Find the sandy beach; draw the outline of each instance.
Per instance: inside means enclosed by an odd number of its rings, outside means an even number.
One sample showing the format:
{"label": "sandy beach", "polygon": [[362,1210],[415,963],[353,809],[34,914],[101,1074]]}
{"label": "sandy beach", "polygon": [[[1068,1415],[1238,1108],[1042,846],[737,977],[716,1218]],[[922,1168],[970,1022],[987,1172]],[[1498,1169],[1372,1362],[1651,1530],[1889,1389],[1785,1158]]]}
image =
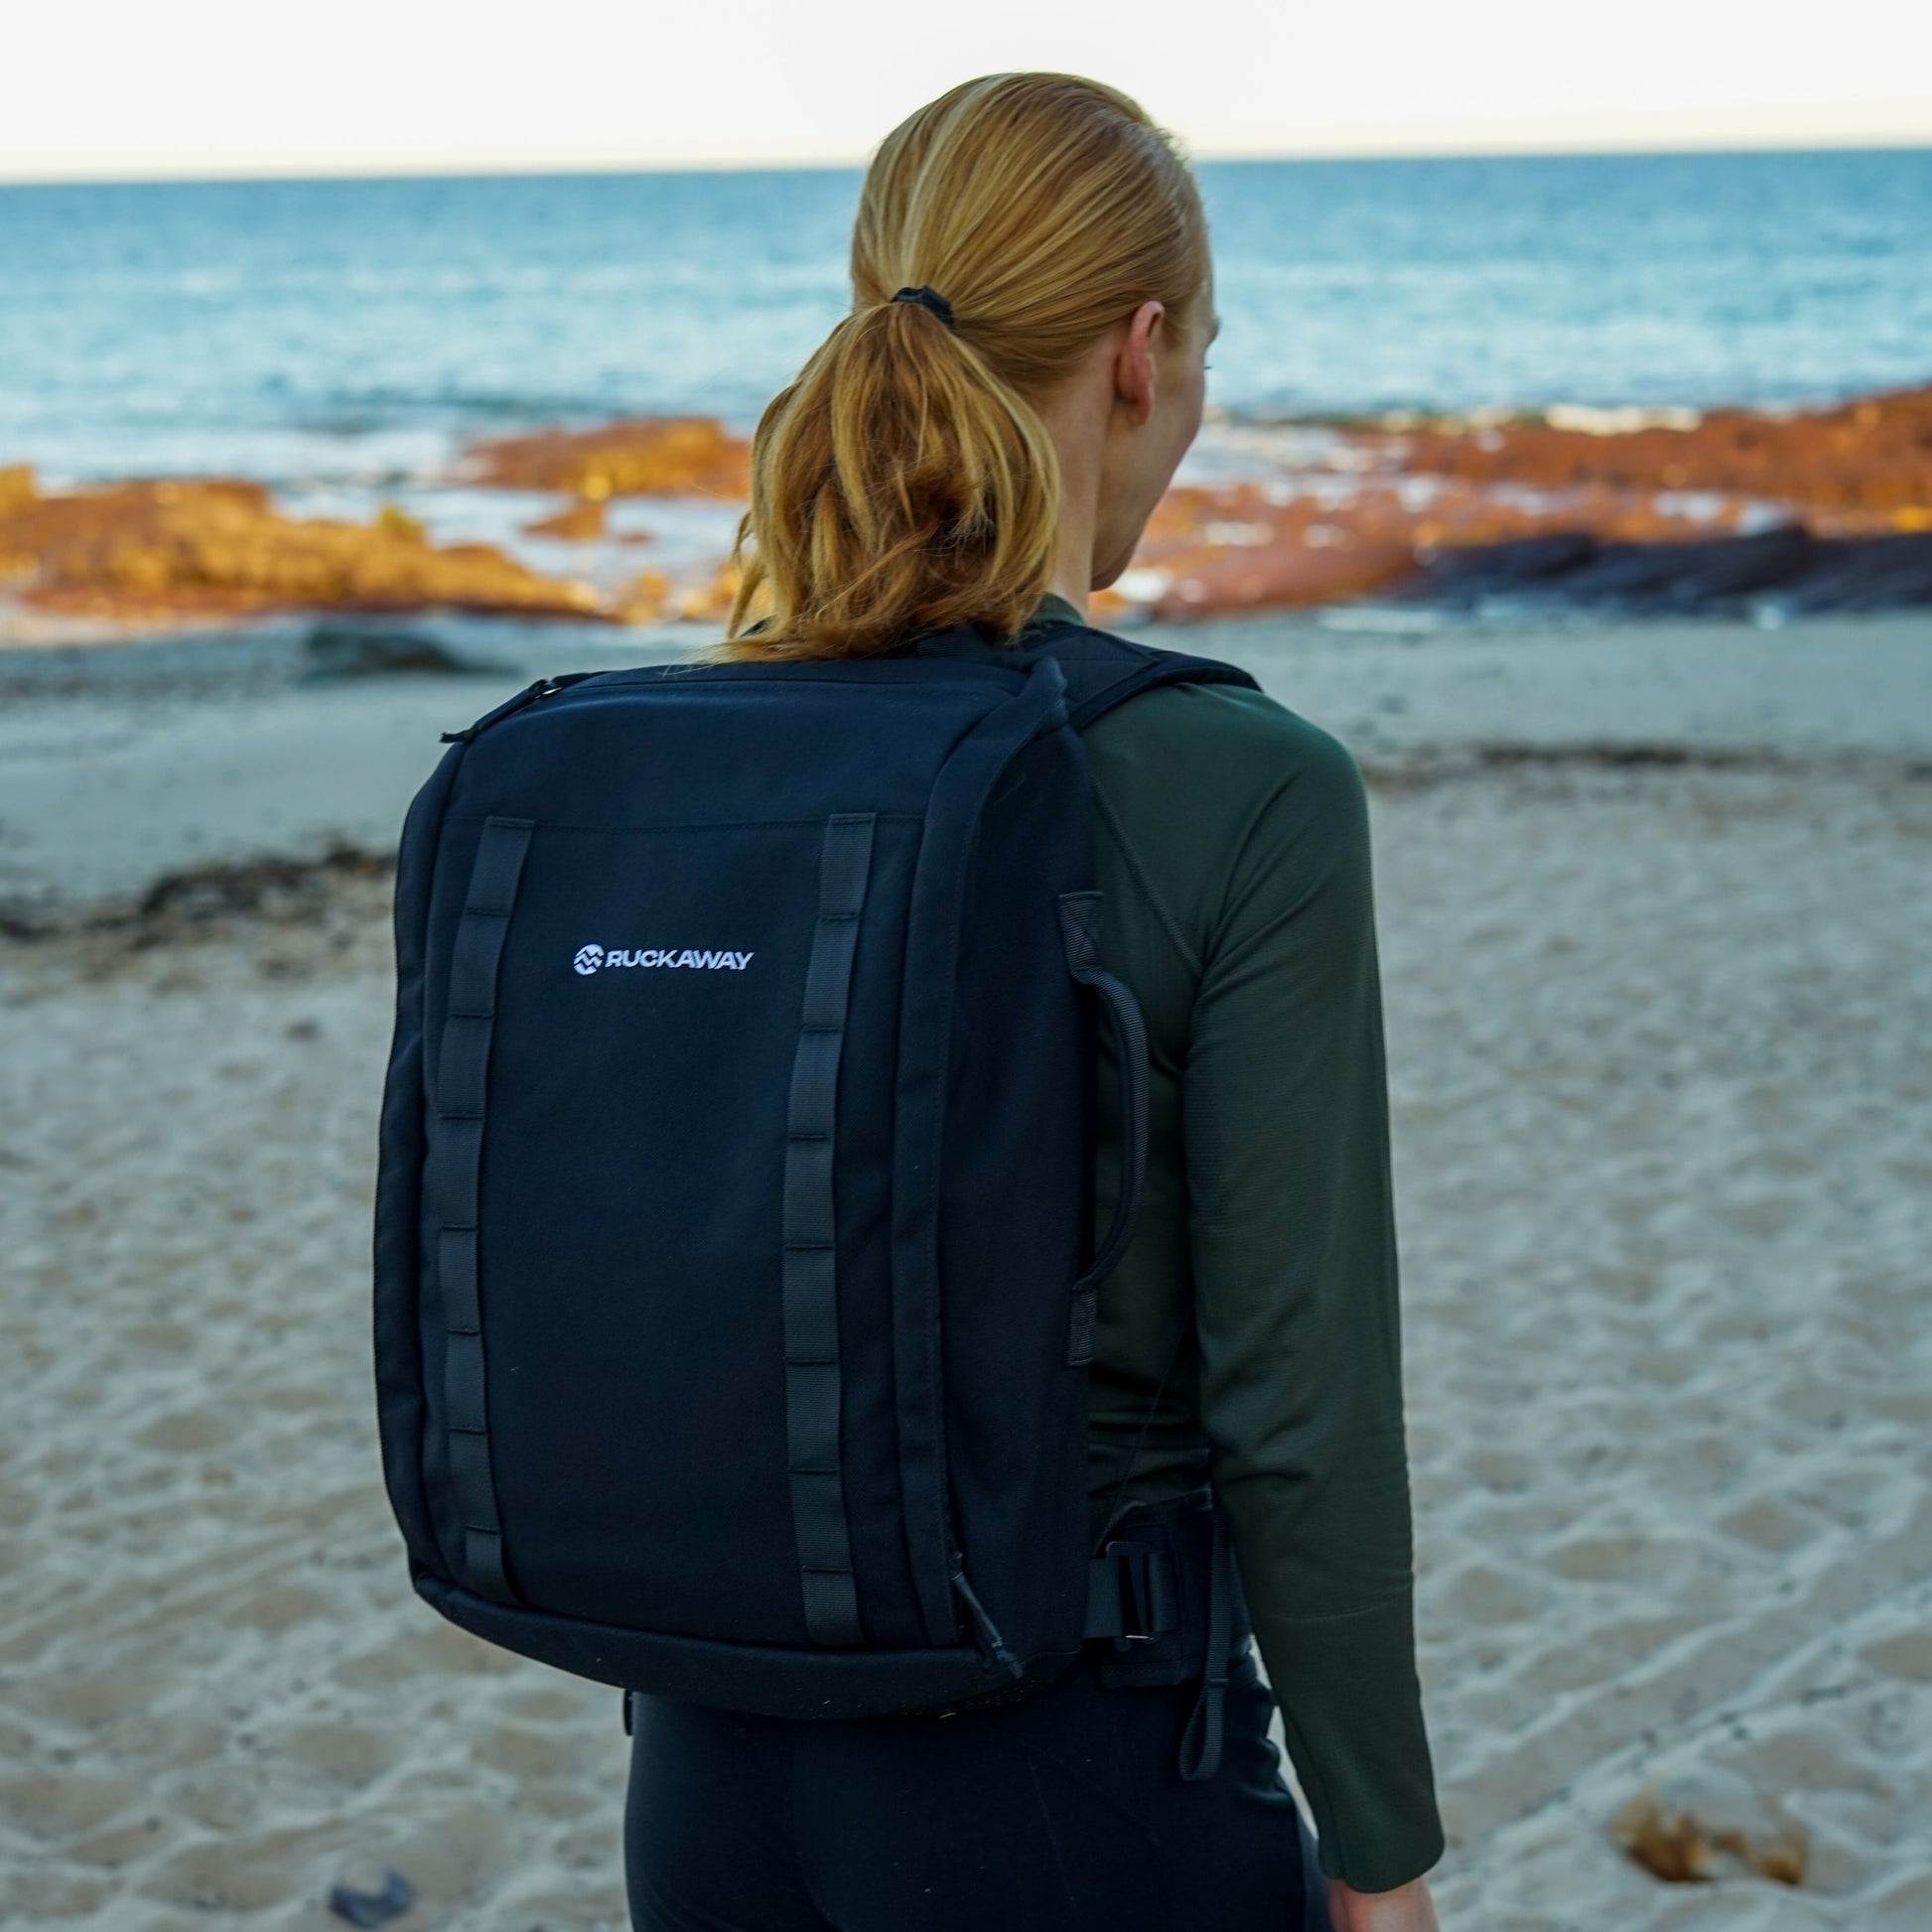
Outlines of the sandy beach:
{"label": "sandy beach", "polygon": [[[1182,642],[1251,663],[1276,695],[1349,741],[1370,771],[1396,1129],[1423,1669],[1450,1845],[1436,1885],[1447,1932],[1921,1932],[1932,1923],[1932,619],[1500,627],[1355,614],[1198,626]],[[307,683],[294,632],[251,642],[11,653],[0,686],[0,1346],[13,1367],[0,1447],[0,1923],[122,1932],[227,1925],[326,1932],[328,1888],[404,1871],[421,1897],[403,1930],[619,1932],[624,1747],[615,1695],[492,1652],[443,1625],[412,1596],[379,1483],[368,1364],[366,1256],[373,1122],[388,1024],[385,847],[436,739],[566,651],[579,663],[675,647],[667,638],[489,642],[490,673]],[[1664,1884],[1617,1849],[1611,1821],[1645,1787],[1690,1798],[1711,1824],[1774,1807],[1806,1834],[1804,1880]]]}

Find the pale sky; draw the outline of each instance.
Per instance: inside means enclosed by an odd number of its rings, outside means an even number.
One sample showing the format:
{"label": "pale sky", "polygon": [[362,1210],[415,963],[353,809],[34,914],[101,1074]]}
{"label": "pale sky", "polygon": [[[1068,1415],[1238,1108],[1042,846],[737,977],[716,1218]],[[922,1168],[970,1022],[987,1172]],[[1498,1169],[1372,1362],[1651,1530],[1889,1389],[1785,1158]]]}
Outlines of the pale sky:
{"label": "pale sky", "polygon": [[962,77],[1015,67],[1074,69],[1124,85],[1202,156],[1932,143],[1932,0],[14,0],[0,42],[0,179],[842,162],[858,160],[903,113]]}

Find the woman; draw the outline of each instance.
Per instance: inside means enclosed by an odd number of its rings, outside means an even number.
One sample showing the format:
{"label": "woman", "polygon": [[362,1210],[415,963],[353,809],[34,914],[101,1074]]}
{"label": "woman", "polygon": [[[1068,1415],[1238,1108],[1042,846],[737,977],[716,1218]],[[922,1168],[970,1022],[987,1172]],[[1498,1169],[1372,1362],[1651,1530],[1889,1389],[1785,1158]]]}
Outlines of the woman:
{"label": "woman", "polygon": [[[1442,1850],[1413,1656],[1410,1541],[1380,1014],[1362,783],[1345,751],[1257,691],[1175,685],[1113,711],[1086,738],[1100,829],[1107,960],[1145,1009],[1154,1076],[1149,1181],[1137,1236],[1106,1290],[1091,1386],[1090,1452],[1095,1535],[1173,1519],[1205,1484],[1231,1536],[1259,1648],[1320,1835],[1326,1898],[1267,1733],[1272,1701],[1246,1648],[1232,1668],[1219,1771],[1189,1782],[1173,1761],[1194,1687],[1126,1682],[1103,1645],[1031,1701],[948,1717],[792,1724],[638,1698],[625,1851],[638,1927],[935,1932],[937,1928],[1145,1927],[1419,1932],[1435,1923],[1422,1875]],[[852,244],[854,308],[759,424],[731,654],[877,657],[963,622],[1011,639],[1083,618],[1089,593],[1119,577],[1202,418],[1204,351],[1215,330],[1207,236],[1195,185],[1168,139],[1120,93],[1072,76],[1022,73],[970,81],[915,114],[887,140],[867,176]]]}

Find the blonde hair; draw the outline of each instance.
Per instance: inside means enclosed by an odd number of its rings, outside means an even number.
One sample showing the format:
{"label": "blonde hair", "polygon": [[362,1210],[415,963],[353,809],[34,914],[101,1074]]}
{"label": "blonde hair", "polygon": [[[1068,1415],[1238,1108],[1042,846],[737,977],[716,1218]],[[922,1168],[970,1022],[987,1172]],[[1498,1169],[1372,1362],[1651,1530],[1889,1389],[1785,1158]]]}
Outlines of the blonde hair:
{"label": "blonde hair", "polygon": [[[973,621],[1007,637],[1029,617],[1046,588],[1061,503],[1057,456],[1034,401],[1072,371],[1083,351],[1147,300],[1161,301],[1177,324],[1186,319],[1209,274],[1206,226],[1196,186],[1174,144],[1130,97],[1088,78],[1021,72],[969,80],[919,110],[887,137],[866,175],[852,240],[853,308],[763,414],[753,445],[751,499],[734,555],[740,578],[725,648],[729,656],[860,656],[887,653],[906,638]],[[893,297],[908,286],[936,290],[952,311],[950,326],[935,307]]]}

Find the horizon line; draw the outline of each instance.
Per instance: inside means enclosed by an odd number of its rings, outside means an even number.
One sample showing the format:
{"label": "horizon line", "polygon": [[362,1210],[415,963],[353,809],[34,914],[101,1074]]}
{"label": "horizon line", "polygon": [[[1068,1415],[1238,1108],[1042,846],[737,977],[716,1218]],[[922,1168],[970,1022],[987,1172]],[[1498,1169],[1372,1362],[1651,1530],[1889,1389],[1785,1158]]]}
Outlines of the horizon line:
{"label": "horizon line", "polygon": [[[264,185],[288,182],[342,183],[382,181],[826,173],[862,171],[871,156],[772,156],[628,159],[551,157],[535,160],[478,157],[452,162],[387,159],[367,162],[244,163],[129,172],[124,164],[18,171],[0,162],[0,187]],[[1932,129],[1847,138],[1843,135],[1795,136],[1779,139],[1694,138],[1546,144],[1542,143],[1330,145],[1283,149],[1193,150],[1189,160],[1204,165],[1263,165],[1445,160],[1513,161],[1932,152]]]}

